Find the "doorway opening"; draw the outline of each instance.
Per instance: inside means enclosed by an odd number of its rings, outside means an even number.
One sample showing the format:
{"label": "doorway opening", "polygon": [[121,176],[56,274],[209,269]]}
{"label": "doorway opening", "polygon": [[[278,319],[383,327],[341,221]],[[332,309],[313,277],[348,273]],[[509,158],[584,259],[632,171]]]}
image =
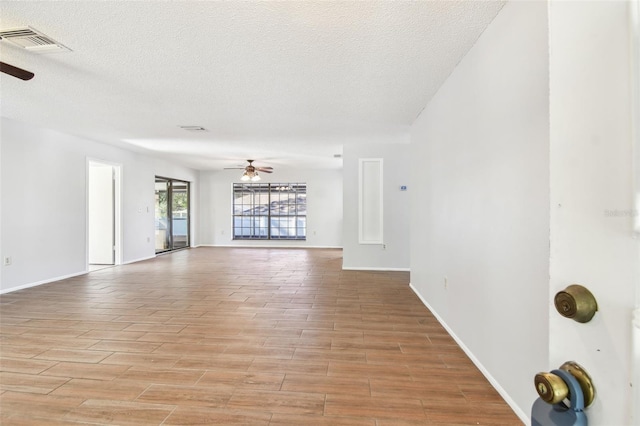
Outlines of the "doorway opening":
{"label": "doorway opening", "polygon": [[120,184],[121,166],[99,161],[88,160],[87,207],[87,270],[92,271],[113,266],[121,263],[120,212]]}
{"label": "doorway opening", "polygon": [[160,253],[190,247],[190,183],[185,181],[156,176],[155,181],[155,249],[156,253]]}

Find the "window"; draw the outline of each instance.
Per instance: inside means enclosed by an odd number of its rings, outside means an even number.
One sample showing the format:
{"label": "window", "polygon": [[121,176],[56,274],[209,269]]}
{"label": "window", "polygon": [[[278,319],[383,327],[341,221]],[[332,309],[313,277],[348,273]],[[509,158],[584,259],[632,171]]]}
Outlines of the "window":
{"label": "window", "polygon": [[233,205],[233,233],[234,239],[273,239],[306,240],[306,183],[233,183],[234,198]]}

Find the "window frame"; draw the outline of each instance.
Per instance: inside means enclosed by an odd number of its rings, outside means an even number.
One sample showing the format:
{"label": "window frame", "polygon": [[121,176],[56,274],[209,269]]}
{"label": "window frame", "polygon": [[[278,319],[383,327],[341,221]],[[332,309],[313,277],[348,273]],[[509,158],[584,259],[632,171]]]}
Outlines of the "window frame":
{"label": "window frame", "polygon": [[[306,241],[307,221],[306,197],[307,193],[307,184],[302,182],[294,182],[284,183],[249,182],[245,183],[232,183],[232,240],[271,240]],[[237,203],[238,199],[243,197],[236,196],[241,192],[251,192],[252,187],[263,192],[254,194],[254,198],[256,194],[267,195],[266,203],[261,199],[257,204],[254,199],[248,203]],[[284,220],[289,222],[289,226],[278,226],[273,222]],[[266,206],[265,214],[260,214],[259,209]],[[246,214],[248,210],[258,211],[253,214]],[[242,226],[247,219],[250,226]],[[245,229],[249,229],[249,234],[243,235]],[[300,195],[304,196],[304,202],[300,202]],[[286,230],[283,236],[280,230]],[[238,221],[241,221],[241,226],[238,226]],[[283,198],[281,194],[288,194]],[[240,213],[238,213],[238,206],[240,206]],[[274,210],[279,209],[279,213]]]}

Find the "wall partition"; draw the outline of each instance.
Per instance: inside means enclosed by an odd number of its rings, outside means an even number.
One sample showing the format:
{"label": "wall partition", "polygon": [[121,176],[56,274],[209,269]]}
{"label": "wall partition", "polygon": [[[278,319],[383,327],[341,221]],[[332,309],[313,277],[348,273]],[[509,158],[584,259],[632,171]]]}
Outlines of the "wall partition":
{"label": "wall partition", "polygon": [[156,176],[155,181],[155,249],[156,253],[185,248],[190,246],[190,199],[189,182],[168,178]]}

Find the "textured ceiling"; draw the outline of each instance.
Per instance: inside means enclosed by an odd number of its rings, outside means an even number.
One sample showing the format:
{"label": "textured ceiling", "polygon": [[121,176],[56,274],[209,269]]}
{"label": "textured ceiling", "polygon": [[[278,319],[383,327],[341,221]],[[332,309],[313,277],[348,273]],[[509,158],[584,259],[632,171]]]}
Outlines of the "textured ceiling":
{"label": "textured ceiling", "polygon": [[[500,1],[425,1],[411,2],[371,1],[213,2],[45,1],[1,1],[0,6],[0,29],[29,25],[69,47],[73,52],[37,54],[0,42],[0,59],[36,73],[33,80],[24,82],[3,74],[0,78],[2,116],[107,143],[164,156],[196,169],[213,170],[241,164],[243,159],[255,158],[263,165],[288,166],[296,164],[314,168],[341,168],[341,160],[332,158],[345,144],[362,142],[407,141],[409,126],[503,5]],[[204,126],[207,132],[195,133],[179,129],[180,124]]]}

